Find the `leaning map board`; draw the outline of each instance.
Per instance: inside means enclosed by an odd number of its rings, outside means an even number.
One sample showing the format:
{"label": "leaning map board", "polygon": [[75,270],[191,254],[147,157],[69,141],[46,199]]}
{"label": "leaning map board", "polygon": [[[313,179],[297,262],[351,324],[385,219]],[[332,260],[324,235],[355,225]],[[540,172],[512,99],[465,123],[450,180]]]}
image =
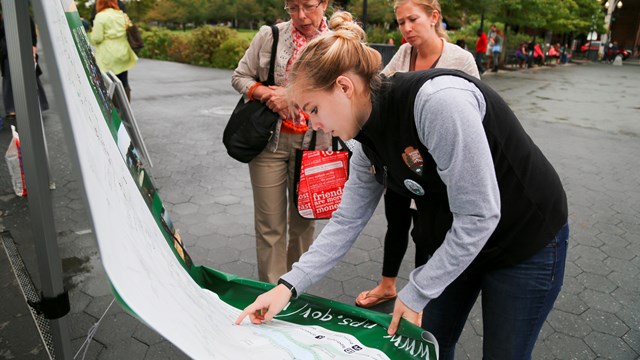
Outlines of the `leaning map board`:
{"label": "leaning map board", "polygon": [[47,49],[56,60],[72,137],[77,153],[78,164],[103,264],[120,305],[194,359],[208,359],[437,359],[437,343],[423,339],[425,335],[420,328],[404,322],[396,336],[388,336],[386,331],[391,316],[305,294],[289,303],[275,320],[265,325],[232,325],[241,310],[273,285],[239,277],[194,264],[185,250],[139,153],[109,98],[73,0],[42,1],[47,29],[41,29],[43,36],[49,36],[54,49]]}

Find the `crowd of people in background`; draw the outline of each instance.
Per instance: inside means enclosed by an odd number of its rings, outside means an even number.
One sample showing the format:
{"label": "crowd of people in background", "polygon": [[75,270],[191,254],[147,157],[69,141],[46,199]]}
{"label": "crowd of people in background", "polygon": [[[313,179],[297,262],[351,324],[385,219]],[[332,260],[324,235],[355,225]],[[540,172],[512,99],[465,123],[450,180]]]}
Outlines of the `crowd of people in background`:
{"label": "crowd of people in background", "polygon": [[[507,49],[508,52],[503,56],[502,53],[504,49],[504,37],[503,32],[498,29],[492,24],[488,35],[480,29],[478,29],[475,49],[474,53],[478,70],[482,75],[489,67],[493,73],[498,70],[501,62],[510,63],[511,61],[520,68],[530,68],[534,66],[542,66],[546,64],[564,64],[569,62],[571,55],[568,44],[561,45],[560,43],[549,45],[545,53],[539,42],[532,40],[529,43],[525,42],[520,42],[515,49]],[[606,50],[603,60],[607,61]],[[503,61],[500,57],[504,57]]]}

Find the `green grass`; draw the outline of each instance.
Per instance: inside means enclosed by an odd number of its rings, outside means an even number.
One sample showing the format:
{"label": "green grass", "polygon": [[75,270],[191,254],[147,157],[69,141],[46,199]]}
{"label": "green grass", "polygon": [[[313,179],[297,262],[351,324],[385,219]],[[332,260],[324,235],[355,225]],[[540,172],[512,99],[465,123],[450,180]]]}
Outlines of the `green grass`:
{"label": "green grass", "polygon": [[[255,35],[258,31],[258,29],[253,30],[247,29],[235,29],[238,33],[239,37],[245,39],[249,41],[251,41]],[[188,34],[194,29],[188,29],[184,31],[179,29],[175,29],[177,30],[171,30],[172,34],[183,36]]]}
{"label": "green grass", "polygon": [[251,41],[255,35],[258,31],[256,28],[256,30],[242,29],[238,29],[236,30],[238,33],[240,38],[247,39],[245,40]]}
{"label": "green grass", "polygon": [[[250,42],[258,31],[260,29],[249,30],[251,29],[233,29],[237,31],[239,37],[247,40]],[[175,30],[170,30],[173,35],[183,36],[187,36],[194,30],[192,29],[187,29],[183,31],[184,30],[178,29],[173,29]]]}

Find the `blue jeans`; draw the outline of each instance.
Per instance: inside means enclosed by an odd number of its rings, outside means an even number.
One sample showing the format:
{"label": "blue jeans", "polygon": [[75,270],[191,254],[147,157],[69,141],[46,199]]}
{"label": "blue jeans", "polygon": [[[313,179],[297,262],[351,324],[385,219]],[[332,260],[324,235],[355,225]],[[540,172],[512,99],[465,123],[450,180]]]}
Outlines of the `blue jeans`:
{"label": "blue jeans", "polygon": [[486,70],[484,67],[485,56],[485,52],[476,52],[475,57],[476,64],[479,72],[481,75]]}
{"label": "blue jeans", "polygon": [[[541,328],[555,301],[563,284],[569,227],[565,225],[548,245],[528,259],[512,267],[489,271],[472,276],[462,275],[446,288],[438,298],[431,301],[424,309],[422,327],[434,335],[440,345],[440,360],[454,359],[455,347],[470,312],[480,292],[482,292],[483,342],[483,359],[529,359]],[[474,358],[480,358],[479,354],[472,354]]]}
{"label": "blue jeans", "polygon": [[494,50],[493,55],[493,68],[496,72],[498,70],[500,59],[500,52],[495,52]]}

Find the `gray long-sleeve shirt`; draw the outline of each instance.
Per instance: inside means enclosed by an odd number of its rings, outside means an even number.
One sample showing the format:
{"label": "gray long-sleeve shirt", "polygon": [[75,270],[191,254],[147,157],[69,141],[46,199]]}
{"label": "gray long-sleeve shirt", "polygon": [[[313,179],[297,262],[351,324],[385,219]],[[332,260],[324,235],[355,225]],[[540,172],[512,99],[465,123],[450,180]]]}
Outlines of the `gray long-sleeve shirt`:
{"label": "gray long-sleeve shirt", "polygon": [[[484,97],[476,86],[464,79],[452,76],[440,76],[426,82],[417,94],[414,109],[416,125],[421,142],[429,149],[437,165],[439,175],[447,186],[449,204],[453,217],[453,223],[443,243],[424,266],[417,268],[411,273],[409,283],[399,293],[399,297],[408,307],[417,312],[421,311],[430,300],[435,298],[468,267],[483,247],[496,227],[500,218],[500,195],[491,154],[482,123],[486,108]],[[343,192],[341,204],[309,250],[282,278],[293,285],[300,294],[309,286],[319,280],[335,266],[351,247],[371,217],[384,191],[370,171],[371,164],[358,143],[355,147],[351,162],[350,177]]]}

